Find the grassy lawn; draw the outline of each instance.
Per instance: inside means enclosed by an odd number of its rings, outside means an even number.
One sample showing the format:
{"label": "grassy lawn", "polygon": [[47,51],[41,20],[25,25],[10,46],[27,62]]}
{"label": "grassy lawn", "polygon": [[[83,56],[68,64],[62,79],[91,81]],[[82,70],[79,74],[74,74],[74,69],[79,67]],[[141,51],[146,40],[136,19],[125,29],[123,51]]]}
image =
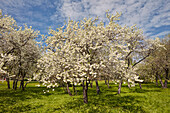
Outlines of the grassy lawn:
{"label": "grassy lawn", "polygon": [[[4,113],[7,112],[15,113],[22,112],[29,112],[33,113],[37,112],[42,113],[49,113],[54,112],[59,113],[63,112],[70,113],[75,113],[79,112],[86,113],[113,113],[125,112],[140,113],[170,113],[170,88],[163,89],[159,86],[154,86],[156,85],[151,83],[142,85],[143,89],[141,89],[137,86],[130,89],[126,86],[128,85],[123,83],[121,95],[117,95],[117,89],[118,85],[110,84],[111,88],[107,88],[103,81],[100,81],[99,84],[101,91],[100,95],[97,95],[95,86],[94,82],[93,88],[89,87],[88,94],[89,104],[84,104],[83,102],[82,87],[77,87],[78,92],[78,96],[70,96],[64,92],[61,87],[55,89],[55,91],[50,90],[48,93],[44,93],[43,90],[49,90],[44,87],[40,87],[34,86],[39,83],[33,82],[28,84],[26,89],[22,92],[19,88],[15,91],[11,89],[7,89],[6,82],[2,83],[0,80],[0,112]],[[72,92],[72,88],[71,89]]]}

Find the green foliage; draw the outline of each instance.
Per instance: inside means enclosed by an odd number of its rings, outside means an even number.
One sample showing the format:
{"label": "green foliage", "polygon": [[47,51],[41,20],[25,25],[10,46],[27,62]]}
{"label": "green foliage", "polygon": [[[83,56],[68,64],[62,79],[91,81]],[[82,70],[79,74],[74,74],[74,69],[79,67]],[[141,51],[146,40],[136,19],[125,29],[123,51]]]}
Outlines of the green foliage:
{"label": "green foliage", "polygon": [[[130,90],[127,86],[127,84],[123,84],[122,89],[122,93],[119,95],[117,95],[117,85],[116,85],[112,83],[110,84],[111,88],[107,88],[107,87],[104,83],[104,81],[100,81],[99,84],[100,88],[102,92],[98,95],[96,93],[96,88],[94,83],[92,84],[94,84],[93,88],[89,88],[88,94],[89,99],[89,103],[84,105],[83,101],[82,92],[82,87],[80,86],[76,87],[78,92],[78,96],[70,96],[63,91],[62,87],[55,88],[55,91],[52,91],[52,89],[50,89],[49,93],[44,93],[43,90],[48,90],[44,87],[38,87],[34,85],[40,84],[36,82],[32,82],[28,84],[27,88],[23,91],[19,90],[15,91],[11,89],[10,90],[6,88],[6,82],[2,83],[0,80],[0,113],[3,112],[17,112],[15,113],[22,112],[42,112],[40,113],[54,112],[58,113],[64,112],[68,113],[72,112],[75,113],[79,112],[92,113],[111,113],[125,112],[144,113],[159,113],[163,112],[166,113],[170,112],[170,98],[169,93],[170,95],[170,90],[169,88],[165,89],[162,89],[161,86],[155,86],[157,85],[151,83],[145,84],[142,85],[143,90],[138,87],[140,86],[132,87]],[[73,91],[71,87],[70,86],[71,91]]]}

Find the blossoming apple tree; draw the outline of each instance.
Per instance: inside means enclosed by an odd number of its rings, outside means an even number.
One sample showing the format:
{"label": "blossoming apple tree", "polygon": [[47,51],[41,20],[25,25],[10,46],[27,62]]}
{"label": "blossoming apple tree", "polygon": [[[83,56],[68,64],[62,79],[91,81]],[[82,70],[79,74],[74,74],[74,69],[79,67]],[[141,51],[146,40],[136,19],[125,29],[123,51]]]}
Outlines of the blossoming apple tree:
{"label": "blossoming apple tree", "polygon": [[2,14],[2,10],[0,13],[0,46],[1,58],[3,58],[2,62],[1,63],[1,69],[5,70],[8,74],[8,78],[12,77],[14,82],[13,83],[13,88],[16,89],[18,80],[21,80],[21,86],[24,91],[24,78],[29,75],[32,75],[34,71],[33,71],[35,66],[36,68],[36,64],[37,58],[41,57],[40,56],[40,49],[38,46],[36,41],[35,40],[37,37],[39,33],[38,32],[33,30],[32,27],[27,27],[26,25],[23,27],[17,26],[15,20],[9,16],[3,15]]}
{"label": "blossoming apple tree", "polygon": [[118,95],[120,93],[121,87],[123,81],[127,81],[133,83],[136,81],[141,82],[143,81],[138,79],[139,77],[135,70],[137,69],[136,65],[138,64],[148,57],[152,51],[159,47],[159,40],[152,41],[152,43],[146,44],[147,41],[144,38],[141,31],[134,26],[130,27],[125,26],[123,27],[116,22],[121,14],[117,13],[116,15],[111,15],[107,13],[106,15],[109,20],[108,25],[104,25],[103,21],[97,24],[98,17],[94,20],[91,18],[78,21],[69,20],[68,23],[61,27],[56,30],[50,30],[50,36],[48,36],[46,41],[47,45],[46,52],[42,58],[38,62],[38,66],[40,69],[35,75],[35,79],[40,79],[47,87],[51,87],[59,84],[60,83],[66,83],[68,92],[71,96],[68,85],[71,84],[76,85],[81,83],[83,87],[83,91],[84,103],[88,103],[88,98],[87,94],[88,88],[88,84],[90,80],[96,80],[97,92],[99,93],[100,91],[97,80],[103,76],[104,76],[115,81],[119,81]]}

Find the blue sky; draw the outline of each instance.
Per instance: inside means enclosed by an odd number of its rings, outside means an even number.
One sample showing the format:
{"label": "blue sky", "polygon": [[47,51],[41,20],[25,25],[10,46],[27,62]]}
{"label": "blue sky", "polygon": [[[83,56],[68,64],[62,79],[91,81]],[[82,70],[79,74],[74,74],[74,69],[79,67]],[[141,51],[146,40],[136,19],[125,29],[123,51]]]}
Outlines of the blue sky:
{"label": "blue sky", "polygon": [[0,0],[0,9],[2,9],[3,13],[3,14],[7,14],[11,16],[17,21],[18,25],[23,25],[25,22],[28,26],[32,26],[35,30],[40,30],[41,34],[47,34],[50,25],[52,29],[54,29],[64,24],[64,20],[68,21],[68,17],[74,20],[80,20],[84,18],[85,17],[91,17],[96,18],[94,17],[99,16],[100,20],[106,21],[105,12],[105,11],[109,9],[109,12],[113,14],[117,12],[122,12],[121,20],[119,22],[122,26],[126,24],[126,25],[131,26],[135,24],[140,28],[143,30],[145,36],[151,38],[157,37],[162,37],[167,34],[170,33],[170,0]]}

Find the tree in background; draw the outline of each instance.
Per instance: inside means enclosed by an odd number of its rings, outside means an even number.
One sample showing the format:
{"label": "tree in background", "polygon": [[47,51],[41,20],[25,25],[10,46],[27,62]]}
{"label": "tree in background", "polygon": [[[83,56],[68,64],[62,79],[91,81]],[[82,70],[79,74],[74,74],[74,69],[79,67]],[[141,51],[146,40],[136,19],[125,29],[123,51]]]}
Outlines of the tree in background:
{"label": "tree in background", "polygon": [[0,20],[1,18],[0,30],[1,28],[0,43],[0,51],[2,55],[4,58],[7,57],[11,56],[13,58],[9,60],[5,60],[2,62],[3,64],[1,67],[1,69],[5,70],[8,74],[8,79],[12,77],[13,81],[13,87],[16,91],[18,79],[19,80],[21,80],[21,86],[24,91],[24,79],[26,76],[34,73],[33,71],[38,58],[41,56],[40,49],[36,43],[35,38],[39,37],[38,36],[38,32],[33,30],[25,25],[23,29],[22,27],[16,25],[16,23],[14,19],[8,16],[3,16],[1,11]]}
{"label": "tree in background", "polygon": [[[160,81],[162,88],[167,88],[167,84],[169,79],[170,59],[170,48],[169,50],[170,46],[170,35],[165,36],[162,40],[161,38],[161,44],[165,46],[161,48],[160,48],[153,52],[152,53],[147,60],[145,60],[144,64],[141,64],[138,71],[139,71],[139,72],[143,79],[150,81],[150,80],[152,81],[156,81],[156,85],[158,85],[158,80]],[[163,78],[165,82],[163,84],[163,80],[162,80]]]}

